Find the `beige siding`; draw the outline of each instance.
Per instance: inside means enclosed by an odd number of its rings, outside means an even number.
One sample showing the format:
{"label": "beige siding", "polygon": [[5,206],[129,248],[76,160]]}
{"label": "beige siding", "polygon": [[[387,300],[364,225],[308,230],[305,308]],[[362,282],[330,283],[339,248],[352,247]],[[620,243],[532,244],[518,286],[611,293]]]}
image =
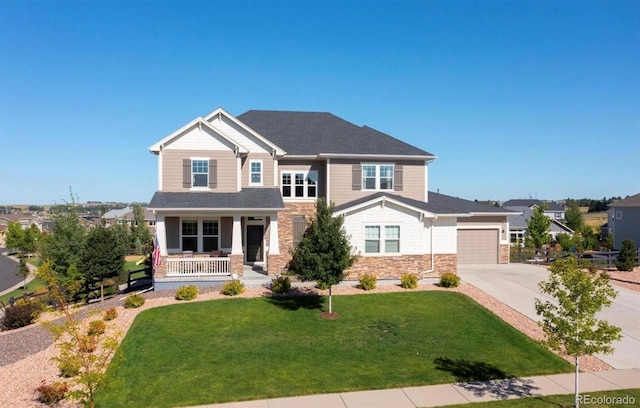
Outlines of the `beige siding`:
{"label": "beige siding", "polygon": [[[372,190],[352,190],[352,168],[353,164],[368,163],[378,163],[378,162],[370,160],[344,160],[332,159],[329,166],[330,170],[330,199],[338,205],[360,198],[367,196],[375,192]],[[379,161],[379,163],[390,163],[403,166],[403,187],[402,191],[391,191],[390,193],[409,198],[424,201],[425,197],[425,164],[423,160],[415,161],[403,160],[405,161]]]}
{"label": "beige siding", "polygon": [[318,172],[318,197],[324,197],[326,190],[326,167],[325,162],[321,161],[295,160],[280,160],[278,168],[278,187],[281,187],[281,171],[302,171],[307,172],[311,170],[314,170]]}
{"label": "beige siding", "polygon": [[233,217],[220,217],[220,248],[232,248],[232,239],[233,221]]}
{"label": "beige siding", "polygon": [[236,176],[237,168],[237,162],[234,153],[230,151],[185,150],[165,150],[163,153],[162,166],[162,191],[177,192],[189,191],[191,189],[183,187],[183,159],[188,159],[191,157],[206,157],[217,160],[217,188],[212,190],[216,192],[230,192],[237,191],[237,180]]}
{"label": "beige siding", "polygon": [[251,187],[259,187],[261,186],[249,185],[250,171],[250,162],[253,160],[262,160],[262,187],[275,187],[273,182],[274,162],[272,157],[270,154],[262,153],[249,153],[248,155],[242,158],[242,188]]}

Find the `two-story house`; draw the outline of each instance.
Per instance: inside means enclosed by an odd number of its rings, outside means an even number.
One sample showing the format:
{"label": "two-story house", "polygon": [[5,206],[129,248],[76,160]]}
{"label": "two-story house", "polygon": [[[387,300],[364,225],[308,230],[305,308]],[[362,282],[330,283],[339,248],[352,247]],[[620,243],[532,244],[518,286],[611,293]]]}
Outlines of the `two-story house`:
{"label": "two-story house", "polygon": [[417,274],[455,272],[459,263],[508,263],[509,211],[428,191],[428,166],[436,157],[432,154],[368,127],[355,125],[329,113],[252,110],[236,117],[219,108],[205,117],[199,117],[151,146],[149,150],[158,157],[158,188],[148,207],[156,213],[156,231],[161,261],[154,271],[154,283],[157,289],[168,288],[187,283],[206,285],[223,275],[242,275],[245,265],[260,265],[270,276],[284,272],[291,257],[290,252],[314,216],[316,199],[320,197],[335,203],[335,216],[344,215],[344,227],[359,258],[349,272],[354,280],[360,273],[372,273],[381,278],[395,278],[406,273]]}
{"label": "two-story house", "polygon": [[566,209],[564,205],[553,201],[544,201],[536,199],[512,199],[503,203],[501,207],[519,213],[509,218],[510,230],[510,240],[512,244],[523,245],[527,234],[528,224],[529,220],[533,214],[533,210],[537,207],[546,204],[548,208],[544,211],[544,215],[551,219],[551,224],[548,232],[554,240],[558,234],[567,234],[571,236],[576,232],[564,224],[565,219]]}
{"label": "two-story house", "polygon": [[623,241],[626,239],[632,239],[637,246],[640,246],[640,193],[615,201],[609,205],[609,219],[608,223],[609,233],[613,234],[614,240],[614,248],[620,249]]}

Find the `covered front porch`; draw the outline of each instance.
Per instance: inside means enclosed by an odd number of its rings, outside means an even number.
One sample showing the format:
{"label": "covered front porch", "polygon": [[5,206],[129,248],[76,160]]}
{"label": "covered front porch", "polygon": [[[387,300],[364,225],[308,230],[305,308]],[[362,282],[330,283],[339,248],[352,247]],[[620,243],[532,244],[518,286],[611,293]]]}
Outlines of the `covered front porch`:
{"label": "covered front porch", "polygon": [[[160,253],[160,258],[154,268],[154,282],[209,282],[243,276],[245,265],[255,266],[259,270],[268,273],[270,266],[269,259],[281,255],[278,237],[278,214],[284,207],[278,191],[275,204],[264,206],[274,194],[267,193],[270,189],[260,192],[262,206],[245,207],[254,197],[242,193],[157,193],[150,204],[156,215],[156,240]],[[170,208],[168,203],[162,206],[163,200],[176,202],[175,194],[188,195],[190,200],[208,197],[210,208],[196,207]],[[245,206],[234,209],[226,206],[221,208],[231,194]]]}

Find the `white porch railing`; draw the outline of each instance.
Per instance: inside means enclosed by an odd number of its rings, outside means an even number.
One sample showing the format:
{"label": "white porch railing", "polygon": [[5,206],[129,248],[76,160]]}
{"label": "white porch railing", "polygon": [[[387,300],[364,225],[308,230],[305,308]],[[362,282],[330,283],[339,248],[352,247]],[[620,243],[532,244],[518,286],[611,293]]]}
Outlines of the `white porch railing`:
{"label": "white porch railing", "polygon": [[231,275],[230,258],[226,257],[201,258],[195,257],[193,258],[166,258],[166,272],[167,276],[206,276],[227,275]]}

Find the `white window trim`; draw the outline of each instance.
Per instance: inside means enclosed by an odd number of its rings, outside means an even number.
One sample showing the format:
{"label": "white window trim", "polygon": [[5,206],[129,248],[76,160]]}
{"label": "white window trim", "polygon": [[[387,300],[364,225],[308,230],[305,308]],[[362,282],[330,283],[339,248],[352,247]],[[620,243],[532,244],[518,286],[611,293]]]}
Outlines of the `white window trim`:
{"label": "white window trim", "polygon": [[[319,195],[319,191],[318,170],[284,170],[280,172],[279,186],[283,200],[288,201],[307,201],[316,200]],[[295,194],[295,174],[303,174],[303,197],[296,197]],[[282,177],[285,173],[290,175],[291,184],[288,185],[291,186],[291,196],[285,197],[283,191]],[[308,196],[308,187],[311,186],[307,183],[310,173],[315,175],[316,182],[315,186],[316,190],[315,196]]]}
{"label": "white window trim", "polygon": [[[362,185],[361,189],[364,191],[394,191],[395,185],[395,163],[361,163],[361,174],[362,178],[361,185]],[[391,182],[392,186],[390,189],[384,189],[380,188],[380,184],[381,176],[380,169],[384,166],[391,166],[392,170]],[[375,167],[375,189],[369,189],[365,188],[365,183],[364,181],[365,177],[365,173],[364,166],[371,166]]]}
{"label": "white window trim", "polygon": [[[386,256],[399,256],[403,255],[402,250],[402,225],[397,223],[381,223],[377,224],[369,223],[364,225],[363,245],[362,250],[362,254],[367,257]],[[366,251],[366,227],[379,227],[380,238],[379,239],[379,252],[371,253]],[[398,241],[399,252],[385,252],[386,246],[386,227],[393,227],[398,227],[400,232]]]}
{"label": "white window trim", "polygon": [[[180,238],[179,242],[180,246],[180,251],[184,251],[183,246],[183,242],[182,223],[185,221],[197,221],[197,235],[187,235],[187,237],[197,237],[197,243],[196,248],[198,249],[193,253],[202,253],[204,245],[204,232],[203,221],[214,221],[218,223],[218,248],[221,249],[222,237],[222,225],[221,221],[219,217],[188,217],[180,218],[179,230],[180,232]],[[216,237],[216,235],[207,235],[207,237]]]}
{"label": "white window trim", "polygon": [[[263,186],[264,174],[264,169],[263,160],[250,160],[249,163],[249,186]],[[259,163],[260,165],[260,182],[257,183],[252,181],[252,175],[254,174],[252,170],[252,164],[254,163]]]}
{"label": "white window trim", "polygon": [[616,220],[621,220],[623,216],[622,211],[620,210],[616,210],[615,217]]}
{"label": "white window trim", "polygon": [[[210,157],[190,157],[191,163],[191,186],[190,191],[211,191],[209,186],[210,182],[209,165]],[[194,181],[193,162],[196,161],[207,161],[207,181],[206,186],[194,186]],[[203,174],[202,172],[197,174]]]}

